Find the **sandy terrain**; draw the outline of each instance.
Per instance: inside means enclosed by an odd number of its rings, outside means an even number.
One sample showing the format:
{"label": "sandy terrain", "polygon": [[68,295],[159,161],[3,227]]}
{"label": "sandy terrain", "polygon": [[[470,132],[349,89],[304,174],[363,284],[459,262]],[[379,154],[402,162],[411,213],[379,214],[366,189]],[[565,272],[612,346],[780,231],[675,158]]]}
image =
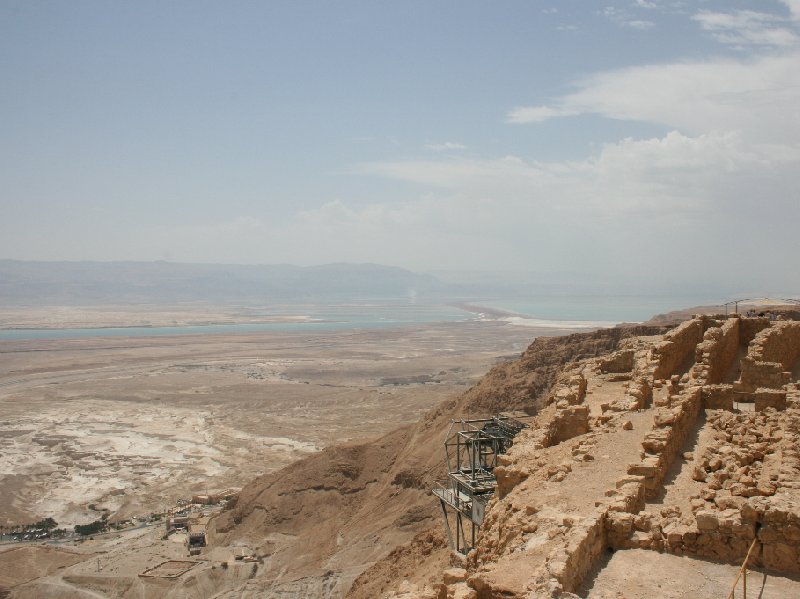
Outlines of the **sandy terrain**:
{"label": "sandy terrain", "polygon": [[[717,599],[727,593],[736,579],[739,570],[737,566],[643,550],[616,551],[605,561],[601,570],[584,586],[579,595],[588,599],[649,599],[654,596],[663,599]],[[751,569],[748,574],[748,596],[760,599],[782,599],[797,596],[798,580],[788,577]],[[736,597],[742,597],[741,581],[736,591]]]}
{"label": "sandy terrain", "polygon": [[97,519],[98,513],[87,506],[110,509],[116,519],[156,511],[189,494],[243,485],[257,475],[279,468],[305,454],[342,441],[374,437],[418,416],[445,396],[459,392],[479,377],[499,356],[519,353],[537,331],[496,322],[474,322],[409,327],[399,330],[258,334],[3,342],[0,351],[0,523],[18,523],[48,516],[67,526]]}

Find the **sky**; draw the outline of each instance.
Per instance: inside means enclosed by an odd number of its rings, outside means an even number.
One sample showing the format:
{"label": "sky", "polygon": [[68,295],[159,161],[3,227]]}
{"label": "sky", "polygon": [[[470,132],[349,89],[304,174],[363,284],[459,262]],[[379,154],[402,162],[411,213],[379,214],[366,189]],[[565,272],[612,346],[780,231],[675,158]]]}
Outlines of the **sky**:
{"label": "sky", "polygon": [[419,271],[458,270],[527,271],[633,282],[642,287],[735,285],[740,292],[800,294],[800,0],[448,1],[193,1],[149,2],[0,0],[0,258],[39,260],[165,260],[181,262],[319,264],[333,262],[375,262]]}

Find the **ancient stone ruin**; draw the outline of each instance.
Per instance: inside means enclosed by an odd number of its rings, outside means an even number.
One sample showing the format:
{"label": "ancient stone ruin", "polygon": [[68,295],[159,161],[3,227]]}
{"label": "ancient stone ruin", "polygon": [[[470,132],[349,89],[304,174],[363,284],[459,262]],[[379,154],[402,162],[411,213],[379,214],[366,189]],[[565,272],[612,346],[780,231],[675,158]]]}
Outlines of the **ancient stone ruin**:
{"label": "ancient stone ruin", "polygon": [[608,356],[569,364],[530,427],[520,431],[507,453],[497,456],[497,491],[488,503],[476,543],[461,567],[446,571],[438,588],[409,589],[394,596],[474,598],[495,597],[574,597],[614,552],[648,551],[740,566],[750,550],[749,566],[787,575],[800,575],[800,336],[800,322],[734,316],[697,316],[661,336],[627,338],[619,350]]}

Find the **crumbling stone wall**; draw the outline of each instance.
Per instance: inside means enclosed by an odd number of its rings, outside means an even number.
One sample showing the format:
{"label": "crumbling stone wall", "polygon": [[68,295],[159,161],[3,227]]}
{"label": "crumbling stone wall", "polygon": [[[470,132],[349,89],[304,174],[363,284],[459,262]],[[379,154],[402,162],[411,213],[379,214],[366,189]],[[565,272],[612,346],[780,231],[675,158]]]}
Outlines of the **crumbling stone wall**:
{"label": "crumbling stone wall", "polygon": [[800,357],[800,322],[775,322],[758,333],[750,344],[748,354],[742,361],[742,374],[739,383],[740,390],[751,393],[760,387],[778,389],[787,383],[791,381],[791,370]]}
{"label": "crumbling stone wall", "polygon": [[[640,509],[608,511],[606,522],[607,539],[612,547],[622,549],[633,548],[648,549],[737,563],[742,560],[755,538],[758,544],[751,558],[752,564],[784,572],[800,572],[800,499],[795,490],[800,479],[800,418],[795,407],[783,412],[733,414],[722,410],[709,413],[709,423],[713,431],[713,440],[694,466],[693,479],[704,483],[700,492],[691,498],[691,513],[683,513],[678,506],[666,506],[657,513],[636,512]],[[621,480],[618,485],[632,487],[632,481]]]}
{"label": "crumbling stone wall", "polygon": [[599,359],[599,364],[600,372],[605,373],[622,373],[631,372],[634,367],[634,361],[635,349],[624,349],[613,353],[607,357]]}
{"label": "crumbling stone wall", "polygon": [[665,335],[662,341],[654,346],[652,350],[652,358],[657,364],[653,374],[655,379],[667,379],[676,373],[679,369],[694,352],[698,344],[702,339],[705,326],[704,317],[698,317],[683,323]]}
{"label": "crumbling stone wall", "polygon": [[800,356],[800,322],[774,322],[769,328],[764,330],[756,336],[751,353],[756,360],[766,362],[776,362],[781,364],[785,370],[790,370]]}
{"label": "crumbling stone wall", "polygon": [[563,590],[567,592],[574,592],[584,579],[595,566],[608,545],[606,533],[604,516],[600,515],[582,522],[570,529],[563,547],[551,554],[547,563],[548,573],[559,582]]}
{"label": "crumbling stone wall", "polygon": [[523,461],[523,456],[519,455],[522,446],[528,451],[540,449],[552,446],[588,432],[590,428],[589,419],[589,407],[583,404],[586,394],[587,382],[582,373],[568,375],[557,382],[550,396],[547,407],[539,413],[533,426],[520,432],[515,443],[507,455],[498,456],[498,465],[494,471],[497,482],[497,493],[501,499],[515,486],[530,475],[529,468],[517,465]]}
{"label": "crumbling stone wall", "polygon": [[533,440],[532,447],[543,448],[557,444],[576,436],[588,432],[589,428],[589,408],[583,404],[586,394],[587,382],[582,373],[572,374],[556,383],[550,395],[547,407],[540,413],[533,428],[523,431],[524,438]]}
{"label": "crumbling stone wall", "polygon": [[671,466],[698,416],[701,406],[701,388],[693,386],[675,395],[670,395],[664,403],[656,408],[653,430],[645,435],[642,444],[645,454],[641,462],[629,465],[628,475],[638,475],[644,477],[645,496],[649,499],[655,497],[660,489],[664,477]]}
{"label": "crumbling stone wall", "polygon": [[718,384],[714,385],[704,385],[701,389],[702,403],[704,409],[720,409],[729,411],[733,410],[734,393],[733,389],[733,385],[727,384]]}
{"label": "crumbling stone wall", "polygon": [[740,342],[745,345],[751,343],[758,333],[770,326],[770,320],[767,318],[757,318],[750,317],[746,318],[741,318],[739,327],[740,331]]}
{"label": "crumbling stone wall", "polygon": [[692,369],[692,377],[702,384],[711,384],[722,383],[738,354],[740,343],[740,318],[729,318],[720,326],[709,327],[704,334],[703,341],[697,345],[695,365]]}

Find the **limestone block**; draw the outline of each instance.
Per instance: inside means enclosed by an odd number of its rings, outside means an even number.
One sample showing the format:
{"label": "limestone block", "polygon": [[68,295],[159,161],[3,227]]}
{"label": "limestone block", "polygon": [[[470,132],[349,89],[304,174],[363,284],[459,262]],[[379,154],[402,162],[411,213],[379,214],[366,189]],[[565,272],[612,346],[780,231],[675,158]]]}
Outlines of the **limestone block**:
{"label": "limestone block", "polygon": [[719,526],[719,523],[716,512],[709,510],[702,510],[696,513],[697,527],[698,529],[704,532],[717,530]]}
{"label": "limestone block", "polygon": [[629,475],[616,481],[615,486],[618,489],[624,486],[633,483],[643,484],[645,478],[644,476],[634,475]]}
{"label": "limestone block", "polygon": [[642,442],[643,448],[648,452],[654,454],[661,454],[667,446],[670,435],[670,430],[660,429],[646,434]]}
{"label": "limestone block", "polygon": [[720,510],[724,510],[733,509],[741,511],[742,508],[746,501],[743,497],[732,496],[728,495],[718,495],[714,498],[714,502]]}
{"label": "limestone block", "polygon": [[776,527],[767,526],[763,526],[759,531],[758,536],[759,540],[763,543],[767,544],[772,543],[779,541],[782,537],[779,531]]}
{"label": "limestone block", "polygon": [[443,571],[442,575],[443,581],[445,585],[449,585],[457,583],[466,581],[468,574],[465,568],[451,568]]}
{"label": "limestone block", "polygon": [[751,500],[748,500],[742,504],[740,511],[743,522],[754,523],[758,519],[760,511],[759,508],[752,498]]}
{"label": "limestone block", "polygon": [[705,482],[707,477],[706,472],[702,467],[697,466],[693,468],[692,475],[692,479],[699,482]]}
{"label": "limestone block", "polygon": [[795,543],[800,542],[800,528],[796,525],[787,525],[783,530],[783,535],[786,539]]}
{"label": "limestone block", "polygon": [[669,410],[660,408],[655,411],[654,421],[656,427],[664,427],[673,424],[676,420],[676,414]]}
{"label": "limestone block", "polygon": [[662,533],[666,539],[668,544],[672,546],[677,546],[682,542],[683,532],[681,525],[677,523],[671,523],[664,527]]}
{"label": "limestone block", "polygon": [[639,475],[648,479],[657,476],[659,471],[659,459],[655,456],[647,456],[642,462],[629,464],[626,472],[630,475]]}

